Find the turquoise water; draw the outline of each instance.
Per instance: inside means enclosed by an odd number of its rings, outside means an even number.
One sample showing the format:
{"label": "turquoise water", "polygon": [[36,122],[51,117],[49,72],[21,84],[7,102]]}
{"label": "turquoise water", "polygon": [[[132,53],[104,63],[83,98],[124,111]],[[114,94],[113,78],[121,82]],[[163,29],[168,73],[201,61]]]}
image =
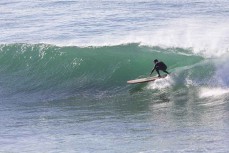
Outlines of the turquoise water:
{"label": "turquoise water", "polygon": [[[0,26],[1,30],[0,47],[0,152],[84,152],[105,152],[145,153],[160,152],[229,152],[228,141],[229,82],[228,75],[228,52],[229,28],[228,13],[229,3],[225,1],[220,1],[201,0],[192,2],[171,0],[158,1],[154,0],[112,1],[59,1],[55,0],[30,2],[18,0],[0,2],[1,19]],[[125,81],[149,76],[155,58],[165,62],[171,75],[163,79],[148,83],[137,85],[130,85]]]}

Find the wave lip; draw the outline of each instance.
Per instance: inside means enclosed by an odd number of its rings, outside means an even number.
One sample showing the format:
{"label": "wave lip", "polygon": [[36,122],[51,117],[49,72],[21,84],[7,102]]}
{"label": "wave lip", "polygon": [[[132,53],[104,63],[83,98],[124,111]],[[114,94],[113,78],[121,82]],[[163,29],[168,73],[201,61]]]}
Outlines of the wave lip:
{"label": "wave lip", "polygon": [[[13,41],[12,41],[11,37],[8,41],[3,39],[8,37],[2,37],[1,42],[9,43],[16,42],[39,43],[50,44],[54,44],[61,47],[72,46],[84,47],[93,46],[97,47],[110,46],[118,46],[121,44],[127,44],[138,43],[144,46],[159,46],[162,48],[176,48],[191,49],[192,54],[200,55],[207,58],[212,57],[219,57],[224,55],[229,52],[229,43],[228,45],[229,37],[228,35],[229,31],[229,21],[225,19],[219,18],[202,18],[198,17],[196,18],[190,17],[192,18],[180,18],[168,20],[167,22],[160,25],[161,26],[148,27],[144,27],[147,29],[139,29],[136,31],[129,31],[124,34],[123,35],[123,31],[118,32],[110,34],[111,33],[103,33],[102,35],[92,34],[88,34],[81,37],[80,36],[76,38],[72,33],[68,33],[68,36],[62,37],[67,34],[65,33],[61,35],[62,39],[57,34],[62,31],[55,32],[52,36],[57,36],[57,38],[50,38],[50,35],[42,39],[42,41],[33,37],[32,41],[27,41],[31,39],[29,39],[23,35],[19,35],[14,37],[21,37]],[[14,34],[10,34],[10,36],[14,36]]]}

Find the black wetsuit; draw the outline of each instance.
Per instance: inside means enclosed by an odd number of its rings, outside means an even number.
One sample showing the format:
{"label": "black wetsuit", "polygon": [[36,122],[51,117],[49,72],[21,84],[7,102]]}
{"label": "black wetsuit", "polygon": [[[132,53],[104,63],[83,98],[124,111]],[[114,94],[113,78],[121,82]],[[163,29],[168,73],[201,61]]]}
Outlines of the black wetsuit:
{"label": "black wetsuit", "polygon": [[159,70],[160,70],[168,74],[170,73],[166,71],[167,67],[162,61],[158,62],[157,62],[154,67],[154,68],[151,73],[152,74],[154,70],[156,70],[158,74],[159,78],[161,76],[159,72]]}

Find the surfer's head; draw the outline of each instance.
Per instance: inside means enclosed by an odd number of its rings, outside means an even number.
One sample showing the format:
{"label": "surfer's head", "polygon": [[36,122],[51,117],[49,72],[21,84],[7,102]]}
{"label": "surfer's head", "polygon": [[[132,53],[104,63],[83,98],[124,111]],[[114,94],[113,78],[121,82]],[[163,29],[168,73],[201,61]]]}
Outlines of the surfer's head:
{"label": "surfer's head", "polygon": [[155,65],[158,61],[156,58],[154,61]]}

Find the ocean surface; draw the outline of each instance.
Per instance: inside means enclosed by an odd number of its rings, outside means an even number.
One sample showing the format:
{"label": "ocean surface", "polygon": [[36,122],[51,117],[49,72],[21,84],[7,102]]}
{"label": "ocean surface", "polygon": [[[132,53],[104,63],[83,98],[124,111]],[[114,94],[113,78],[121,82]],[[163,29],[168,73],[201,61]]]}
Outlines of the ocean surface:
{"label": "ocean surface", "polygon": [[[0,153],[112,153],[181,153],[185,152],[196,153],[229,153],[229,0],[223,0],[65,0],[32,0],[0,0]],[[164,79],[148,83],[133,85],[127,84],[128,80],[144,77],[148,77],[153,67],[153,59],[163,60],[167,65],[170,75]],[[153,76],[158,75],[154,71]]]}

